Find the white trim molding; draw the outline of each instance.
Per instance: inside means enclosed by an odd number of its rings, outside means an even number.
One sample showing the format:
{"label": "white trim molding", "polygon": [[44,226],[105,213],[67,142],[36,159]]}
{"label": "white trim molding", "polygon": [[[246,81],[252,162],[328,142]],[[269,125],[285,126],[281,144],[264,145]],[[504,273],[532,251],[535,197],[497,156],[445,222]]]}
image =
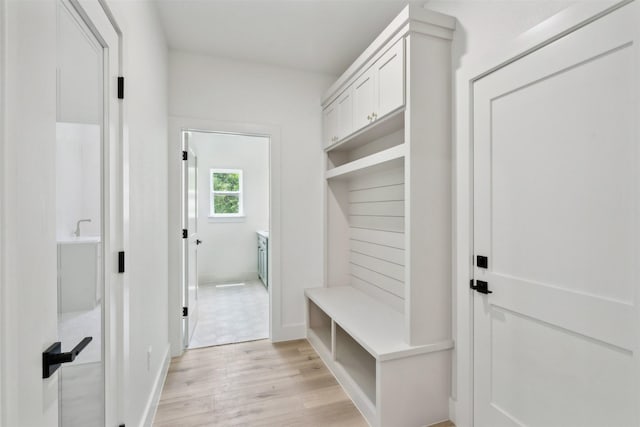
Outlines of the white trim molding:
{"label": "white trim molding", "polygon": [[279,126],[263,124],[218,121],[185,117],[171,116],[169,120],[168,159],[169,187],[168,191],[169,211],[169,293],[168,298],[169,340],[171,347],[171,355],[175,357],[183,354],[182,325],[182,276],[181,251],[182,239],[180,234],[181,226],[181,186],[180,167],[182,146],[181,133],[185,131],[192,131],[263,136],[269,138],[269,195],[269,210],[270,252],[268,269],[269,273],[270,323],[270,337],[272,341],[286,340],[291,336],[298,338],[304,335],[304,324],[300,329],[294,328],[298,335],[292,334],[288,325],[282,325],[281,247],[281,131]]}
{"label": "white trim molding", "polygon": [[615,1],[605,0],[592,2],[581,2],[562,11],[537,25],[524,33],[509,44],[491,54],[471,59],[457,72],[455,84],[454,161],[453,175],[455,194],[453,200],[454,224],[453,239],[454,263],[453,267],[454,335],[456,346],[453,363],[455,368],[453,377],[455,393],[451,400],[450,409],[450,417],[458,427],[470,427],[474,425],[473,416],[473,313],[472,296],[469,290],[469,281],[472,277],[473,251],[473,127],[472,96],[474,82],[491,73],[539,49],[634,0]]}
{"label": "white trim molding", "polygon": [[[5,328],[7,323],[5,317],[7,312],[6,305],[5,287],[6,285],[4,264],[5,262],[5,204],[4,195],[6,194],[5,183],[5,164],[6,159],[5,152],[5,95],[6,76],[5,72],[7,36],[6,15],[6,0],[0,0],[0,348],[6,349],[7,347],[5,340],[6,335]],[[3,379],[6,378],[5,371],[5,359],[4,354],[0,351],[0,425],[6,425],[6,385]]]}
{"label": "white trim molding", "polygon": [[171,360],[170,353],[170,347],[168,344],[165,349],[162,366],[157,375],[153,385],[152,391],[149,397],[149,399],[145,407],[142,418],[142,426],[147,427],[152,427],[157,410],[161,395],[168,372]]}

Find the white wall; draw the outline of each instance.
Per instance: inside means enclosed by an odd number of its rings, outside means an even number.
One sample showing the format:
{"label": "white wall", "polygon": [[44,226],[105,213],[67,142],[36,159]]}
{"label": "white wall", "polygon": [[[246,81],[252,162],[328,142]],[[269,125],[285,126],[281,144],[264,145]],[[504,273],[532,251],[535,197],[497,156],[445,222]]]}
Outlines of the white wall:
{"label": "white wall", "polygon": [[458,22],[452,46],[454,70],[458,70],[467,63],[486,52],[490,52],[506,45],[523,32],[529,29],[577,1],[555,0],[430,0],[425,3],[426,8],[447,14],[457,18]]}
{"label": "white wall", "polygon": [[159,23],[155,7],[152,2],[130,2],[112,1],[111,6],[124,34],[125,88],[125,115],[128,128],[129,194],[129,246],[126,263],[128,277],[129,305],[126,315],[129,320],[128,365],[125,421],[127,425],[138,426],[145,422],[157,379],[162,370],[168,350],[167,299],[167,153],[166,149],[167,131],[167,94],[168,80],[167,63],[168,55],[165,38]]}
{"label": "white wall", "polygon": [[[281,306],[280,319],[277,324],[272,324],[272,339],[280,340],[304,337],[304,307],[303,288],[321,286],[323,246],[322,183],[323,161],[321,146],[321,96],[335,78],[328,76],[269,66],[172,51],[169,60],[170,78],[169,95],[171,116],[175,116],[234,123],[262,124],[280,129],[281,143],[281,241],[282,245],[280,262],[282,270],[281,283],[271,284],[281,289],[280,301],[272,301],[273,305]],[[180,221],[179,210],[179,162],[170,160],[170,255],[170,282],[172,287],[179,286]],[[178,138],[174,135],[170,143],[170,153],[177,155]],[[171,328],[171,343],[178,342],[179,329]]]}
{"label": "white wall", "polygon": [[[226,283],[253,279],[257,278],[256,230],[268,230],[269,218],[269,138],[241,135],[193,132],[190,141],[198,156],[198,237],[204,242],[198,248],[198,283]],[[243,173],[243,198],[244,218],[210,219],[210,170],[215,168],[226,169],[241,169]]]}
{"label": "white wall", "polygon": [[[431,0],[426,3],[425,7],[456,17],[458,21],[452,46],[452,62],[454,71],[453,104],[454,118],[454,136],[458,125],[468,123],[468,81],[464,81],[465,69],[471,66],[487,53],[491,53],[507,46],[519,35],[574,3],[573,1],[555,0],[550,1],[538,0]],[[468,283],[471,273],[468,264],[459,262],[454,266],[453,283],[453,322],[455,346],[453,368],[452,397],[450,415],[457,426],[464,427],[472,425],[472,374],[469,363],[472,355],[471,323],[458,310],[469,311],[471,295],[468,288]],[[455,146],[454,189],[468,188],[469,151]],[[470,214],[470,202],[462,192],[454,197],[454,223],[464,224],[466,233],[470,230],[469,222]],[[454,259],[467,261],[470,257],[469,250],[471,242],[457,240],[457,230],[454,230]]]}

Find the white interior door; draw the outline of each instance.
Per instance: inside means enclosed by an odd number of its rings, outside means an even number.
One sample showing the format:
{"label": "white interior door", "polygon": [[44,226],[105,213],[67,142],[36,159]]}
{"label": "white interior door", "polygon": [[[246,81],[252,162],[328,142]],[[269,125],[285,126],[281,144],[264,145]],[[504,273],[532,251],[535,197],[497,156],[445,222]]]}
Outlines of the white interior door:
{"label": "white interior door", "polygon": [[475,287],[486,281],[490,294],[474,291],[474,425],[480,427],[522,426],[565,427],[609,426],[628,427],[640,425],[639,402],[640,261],[638,247],[640,240],[639,78],[639,15],[637,2],[631,3],[474,83],[474,256],[487,256],[487,267],[474,267]]}
{"label": "white interior door", "polygon": [[[3,176],[3,245],[3,274],[2,329],[0,333],[2,358],[1,387],[2,425],[51,427],[65,422],[65,416],[85,402],[76,424],[118,426],[122,421],[115,408],[122,393],[114,383],[116,352],[110,313],[122,308],[114,302],[110,291],[123,288],[118,281],[116,254],[123,242],[122,168],[119,101],[116,97],[116,78],[119,73],[119,37],[98,0],[58,0],[44,2],[3,2],[3,40],[6,44],[6,104],[4,126],[7,138],[3,146]],[[93,182],[98,181],[91,194],[81,194],[83,190],[64,196],[83,196],[93,212],[72,210],[77,215],[70,228],[61,211],[80,204],[58,198],[57,186],[63,167],[86,166]],[[80,329],[91,323],[92,331],[68,330],[63,324],[71,313],[82,312],[84,303],[93,306],[91,322],[82,322]],[[74,143],[83,143],[97,164],[70,158],[58,159],[61,138],[66,141],[71,152],[79,155]],[[87,252],[71,245],[78,219],[86,219],[89,214],[93,222],[80,224],[81,237],[91,236]],[[76,346],[86,334],[93,338],[77,357],[64,355],[48,359],[53,364],[45,365],[45,354],[65,353]],[[101,366],[97,375],[74,375],[93,356]],[[70,266],[79,275],[68,277],[58,287],[58,272]],[[88,255],[92,267],[79,272],[77,255]],[[65,244],[69,250],[58,264],[58,244]],[[92,383],[85,395],[87,383],[95,379],[103,384],[101,391]],[[86,272],[90,277],[87,283],[80,279]],[[81,130],[86,131],[82,138],[74,138]],[[100,281],[100,265],[105,273]],[[74,75],[84,81],[73,81]],[[100,248],[105,258],[100,261]],[[86,87],[89,92],[79,94]]]}
{"label": "white interior door", "polygon": [[184,302],[183,308],[184,326],[184,348],[188,347],[191,338],[195,329],[198,318],[198,308],[197,304],[198,292],[198,281],[197,250],[198,246],[201,242],[198,238],[197,228],[198,216],[197,155],[189,144],[189,132],[184,132],[184,147],[188,157],[183,161],[184,191],[184,208],[185,228],[187,231],[184,246],[185,255]]}

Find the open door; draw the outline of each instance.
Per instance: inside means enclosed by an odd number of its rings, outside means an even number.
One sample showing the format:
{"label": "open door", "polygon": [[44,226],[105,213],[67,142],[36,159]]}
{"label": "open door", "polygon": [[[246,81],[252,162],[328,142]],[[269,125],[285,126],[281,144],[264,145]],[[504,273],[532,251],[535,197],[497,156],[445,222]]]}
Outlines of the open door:
{"label": "open door", "polygon": [[[117,385],[119,338],[115,314],[120,307],[123,278],[117,272],[117,252],[123,248],[123,166],[121,146],[120,100],[116,97],[120,67],[120,39],[102,4],[96,0],[57,0],[50,2],[6,2],[7,48],[10,53],[7,67],[6,128],[3,163],[13,167],[3,172],[8,179],[3,189],[4,224],[7,231],[1,244],[10,250],[2,254],[9,280],[3,298],[2,359],[2,426],[115,426],[123,421],[117,411],[122,392]],[[57,187],[69,184],[69,193]]]}
{"label": "open door", "polygon": [[183,317],[184,318],[183,347],[187,348],[196,326],[198,318],[198,309],[197,305],[198,293],[197,247],[202,242],[198,239],[197,226],[198,219],[197,186],[197,156],[194,151],[189,145],[189,132],[183,132],[183,211],[183,254],[184,270]]}

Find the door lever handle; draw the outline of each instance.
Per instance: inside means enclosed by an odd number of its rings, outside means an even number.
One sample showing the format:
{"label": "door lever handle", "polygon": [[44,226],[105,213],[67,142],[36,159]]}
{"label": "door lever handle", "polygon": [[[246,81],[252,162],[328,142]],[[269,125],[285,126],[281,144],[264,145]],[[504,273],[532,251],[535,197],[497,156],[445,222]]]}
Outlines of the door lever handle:
{"label": "door lever handle", "polygon": [[61,352],[61,342],[56,342],[53,344],[42,353],[43,369],[43,378],[49,378],[60,366],[63,363],[73,362],[80,352],[92,341],[93,337],[85,337],[69,352]]}
{"label": "door lever handle", "polygon": [[197,239],[196,242],[197,245],[200,245],[202,242],[202,240]]}
{"label": "door lever handle", "polygon": [[485,281],[477,280],[475,285],[473,280],[471,280],[470,287],[472,289],[480,293],[485,294],[489,294],[494,293],[488,289],[488,283]]}

